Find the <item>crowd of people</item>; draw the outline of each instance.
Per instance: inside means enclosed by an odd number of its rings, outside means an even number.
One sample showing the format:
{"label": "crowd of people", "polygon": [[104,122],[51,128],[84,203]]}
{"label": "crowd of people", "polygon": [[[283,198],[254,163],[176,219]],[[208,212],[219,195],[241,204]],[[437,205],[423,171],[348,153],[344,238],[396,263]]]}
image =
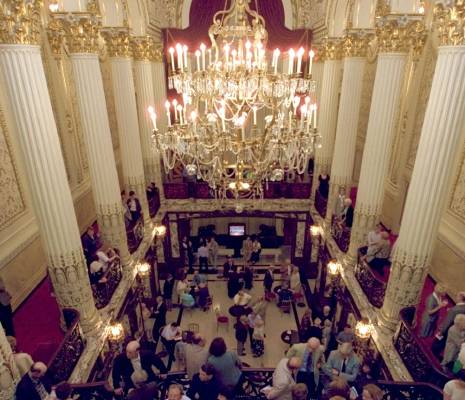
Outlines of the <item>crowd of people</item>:
{"label": "crowd of people", "polygon": [[113,265],[119,265],[120,261],[120,258],[117,250],[102,242],[99,236],[93,226],[89,226],[82,238],[82,242],[84,253],[88,267],[89,278],[92,285],[106,282],[106,274]]}
{"label": "crowd of people", "polygon": [[[230,313],[236,318],[233,325],[236,347],[229,349],[223,337],[215,337],[209,340],[199,332],[183,332],[178,321],[168,321],[167,315],[175,302],[184,309],[195,308],[206,312],[211,304],[207,275],[209,266],[217,266],[218,243],[213,237],[199,245],[207,250],[199,253],[199,269],[193,269],[191,278],[184,272],[176,276],[167,274],[161,292],[147,309],[154,323],[150,340],[130,340],[124,346],[122,352],[114,358],[111,376],[114,396],[121,399],[140,400],[160,399],[160,387],[165,387],[167,400],[228,400],[244,396],[247,377],[241,358],[248,353],[257,358],[262,357],[266,351],[276,351],[270,346],[265,346],[266,330],[266,309],[273,303],[283,310],[284,305],[302,298],[305,294],[300,269],[286,259],[279,269],[279,278],[275,278],[276,267],[272,265],[266,268],[263,281],[263,294],[255,298],[249,292],[254,285],[253,240],[243,245],[244,266],[235,265],[233,258],[228,257],[224,264],[221,277],[227,280],[226,287],[231,303]],[[378,381],[380,375],[379,364],[367,354],[363,357],[356,353],[357,341],[352,325],[347,324],[338,332],[335,311],[328,305],[308,304],[299,323],[298,342],[291,345],[276,365],[269,385],[260,388],[260,398],[272,400],[309,400],[314,399],[337,400],[382,400],[385,393]],[[451,380],[444,388],[444,399],[459,400],[465,398],[465,383],[462,376],[465,364],[465,292],[459,293],[456,305],[448,310],[446,317],[438,329],[439,312],[449,304],[445,298],[445,289],[438,284],[427,300],[420,328],[420,337],[434,337],[433,352],[441,355],[444,371],[458,373],[458,379]],[[29,355],[17,351],[14,338],[9,338],[22,378],[16,390],[17,400],[66,400],[72,397],[72,388],[66,381],[52,387],[47,378],[47,366],[40,362],[34,362]],[[368,245],[361,250],[368,263],[378,259],[386,260],[390,254],[372,250],[386,248],[389,237],[381,226],[368,235]],[[185,370],[189,384],[172,383],[168,374],[172,371]],[[90,230],[84,240],[90,251],[99,238]],[[189,269],[191,262],[189,253],[192,243],[186,237],[183,241]],[[168,354],[167,364],[156,350],[159,340]],[[118,256],[106,253],[107,260],[100,255],[100,262],[112,262]],[[102,251],[95,245],[94,256]]]}

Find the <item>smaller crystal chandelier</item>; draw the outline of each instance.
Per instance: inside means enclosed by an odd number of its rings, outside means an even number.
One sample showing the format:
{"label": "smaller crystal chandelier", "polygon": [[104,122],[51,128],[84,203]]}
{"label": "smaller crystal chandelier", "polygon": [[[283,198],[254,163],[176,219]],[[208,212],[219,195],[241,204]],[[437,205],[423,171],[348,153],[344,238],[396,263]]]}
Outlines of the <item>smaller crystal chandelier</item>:
{"label": "smaller crystal chandelier", "polygon": [[157,127],[157,116],[153,108],[149,108],[154,130],[154,147],[161,155],[167,172],[181,163],[187,174],[207,182],[217,198],[230,198],[263,197],[263,184],[269,181],[281,181],[289,170],[302,174],[306,169],[314,147],[321,147],[321,141],[317,129],[317,111],[315,95],[315,83],[312,78],[313,49],[307,53],[303,48],[289,50],[287,68],[279,60],[281,52],[278,48],[267,53],[273,57],[268,60],[266,47],[268,35],[263,17],[249,7],[249,0],[233,0],[229,9],[216,13],[209,31],[211,47],[201,44],[195,52],[195,62],[189,60],[187,46],[179,44],[169,49],[169,87],[175,90],[182,98],[165,102],[168,129],[161,133]]}

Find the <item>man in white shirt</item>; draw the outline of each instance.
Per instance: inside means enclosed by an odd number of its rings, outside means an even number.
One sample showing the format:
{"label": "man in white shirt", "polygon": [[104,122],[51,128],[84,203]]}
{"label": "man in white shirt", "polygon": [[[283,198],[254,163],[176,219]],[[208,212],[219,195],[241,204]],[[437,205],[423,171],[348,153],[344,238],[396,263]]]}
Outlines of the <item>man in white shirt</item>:
{"label": "man in white shirt", "polygon": [[296,383],[295,378],[297,372],[301,366],[302,362],[300,358],[296,357],[289,358],[291,359],[284,358],[279,362],[273,374],[272,382],[272,386],[263,389],[262,391],[269,400],[275,399],[278,400],[292,400],[292,389]]}
{"label": "man in white shirt", "polygon": [[170,356],[175,362],[174,352],[176,343],[182,339],[181,330],[178,323],[174,322],[165,326],[162,331],[161,335],[161,339]]}
{"label": "man in white shirt", "polygon": [[209,251],[207,245],[203,242],[198,249],[197,252],[198,257],[199,261],[199,272],[202,272],[204,267],[207,273],[208,273],[208,261]]}

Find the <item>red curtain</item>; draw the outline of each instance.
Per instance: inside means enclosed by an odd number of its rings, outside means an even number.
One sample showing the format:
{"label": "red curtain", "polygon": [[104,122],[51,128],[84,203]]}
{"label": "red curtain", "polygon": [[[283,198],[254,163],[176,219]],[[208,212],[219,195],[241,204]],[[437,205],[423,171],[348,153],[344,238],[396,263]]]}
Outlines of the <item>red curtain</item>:
{"label": "red curtain", "polygon": [[[185,29],[179,29],[171,28],[163,29],[163,38],[165,51],[170,47],[174,47],[176,43],[186,44],[192,52],[197,49],[202,42],[210,47],[210,40],[208,36],[208,30],[211,25],[214,14],[218,11],[229,8],[230,0],[192,0],[190,12],[190,25]],[[311,31],[303,29],[291,30],[285,27],[284,22],[285,18],[284,13],[284,8],[281,0],[253,0],[250,4],[251,8],[258,11],[258,13],[264,17],[269,37],[267,48],[272,49],[279,47],[283,51],[287,51],[288,48],[292,47],[296,49],[302,46],[307,50],[310,46],[311,40]]]}

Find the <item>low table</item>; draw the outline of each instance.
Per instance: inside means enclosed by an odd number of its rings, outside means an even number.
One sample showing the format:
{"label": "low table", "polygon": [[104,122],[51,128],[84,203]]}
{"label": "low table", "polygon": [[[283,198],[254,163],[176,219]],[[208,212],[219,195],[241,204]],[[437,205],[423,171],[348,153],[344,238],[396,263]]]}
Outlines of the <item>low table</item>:
{"label": "low table", "polygon": [[283,331],[281,335],[281,340],[285,343],[291,345],[298,343],[300,343],[300,339],[299,334],[297,330],[285,330],[287,331]]}
{"label": "low table", "polygon": [[230,307],[228,311],[231,316],[238,318],[243,315],[247,315],[251,313],[252,312],[252,308],[247,306],[244,306],[234,305]]}

